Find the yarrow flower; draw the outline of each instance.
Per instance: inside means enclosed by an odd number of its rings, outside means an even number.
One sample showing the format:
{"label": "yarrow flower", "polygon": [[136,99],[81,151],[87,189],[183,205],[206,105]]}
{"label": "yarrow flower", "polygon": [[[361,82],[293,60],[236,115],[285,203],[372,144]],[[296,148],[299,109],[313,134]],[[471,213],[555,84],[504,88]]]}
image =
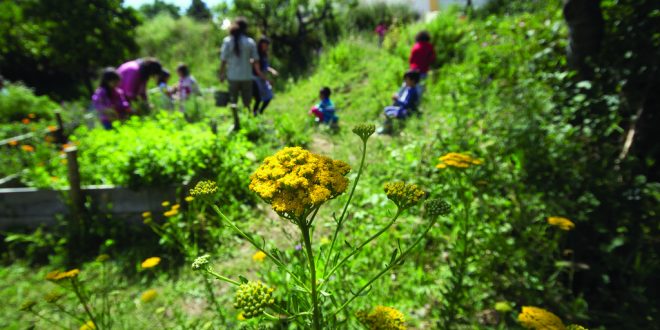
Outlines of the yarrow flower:
{"label": "yarrow flower", "polygon": [[205,180],[207,181],[202,181],[198,182],[194,188],[190,190],[190,196],[194,198],[195,197],[205,197],[210,196],[218,192],[218,188],[216,182],[209,180]]}
{"label": "yarrow flower", "polygon": [[79,330],[96,330],[96,327],[93,321],[89,320],[91,321],[88,321],[79,328]]}
{"label": "yarrow flower", "polygon": [[147,303],[153,300],[157,297],[158,293],[155,289],[150,289],[145,291],[141,294],[140,299],[142,303]]}
{"label": "yarrow flower", "polygon": [[142,213],[142,217],[145,218],[150,218],[152,215],[152,213],[148,211],[146,211]]}
{"label": "yarrow flower", "polygon": [[263,262],[267,256],[262,250],[258,251],[252,256],[252,260],[255,261],[259,262]]}
{"label": "yarrow flower", "polygon": [[344,162],[310,152],[299,147],[286,147],[272,156],[266,158],[262,164],[251,177],[250,189],[272,206],[273,210],[281,216],[290,219],[306,216],[310,211],[327,201],[336,197],[344,192],[348,185],[348,180],[345,176],[350,170],[350,166]]}
{"label": "yarrow flower", "polygon": [[562,217],[548,217],[547,220],[548,224],[555,226],[565,231],[569,231],[573,229],[574,229],[575,225],[572,221],[566,218]]}
{"label": "yarrow flower", "polygon": [[522,311],[518,316],[518,320],[522,326],[528,329],[541,330],[564,330],[565,327],[561,319],[554,314],[544,309],[530,306],[523,306]]}
{"label": "yarrow flower", "polygon": [[171,217],[175,216],[179,213],[178,209],[172,209],[170,210],[165,212],[162,214],[166,217]]}
{"label": "yarrow flower", "polygon": [[359,124],[355,126],[354,126],[352,130],[352,132],[360,137],[365,144],[366,142],[370,136],[374,134],[375,130],[375,125],[371,124]]}
{"label": "yarrow flower", "polygon": [[252,281],[240,285],[235,297],[234,306],[237,309],[241,309],[243,316],[247,319],[261,315],[266,307],[274,303],[274,299],[272,296],[273,288],[270,288],[258,281],[257,282]]}
{"label": "yarrow flower", "polygon": [[416,204],[422,199],[426,196],[426,192],[416,185],[414,184],[407,184],[403,182],[389,182],[384,185],[384,189],[388,199],[392,200],[398,207],[402,210],[409,208]]}
{"label": "yarrow flower", "polygon": [[194,199],[195,198],[191,196],[187,196],[186,198],[185,196],[185,201],[189,203],[193,201]]}
{"label": "yarrow flower", "polygon": [[383,306],[377,306],[369,313],[362,311],[358,312],[356,316],[361,323],[371,330],[405,330],[406,328],[404,314],[394,308]]}
{"label": "yarrow flower", "polygon": [[156,266],[160,263],[161,259],[162,258],[156,257],[151,257],[146,259],[141,263],[141,267],[144,269],[152,268]]}
{"label": "yarrow flower", "polygon": [[472,157],[466,154],[450,152],[444,155],[439,158],[440,162],[435,168],[444,169],[448,167],[461,168],[467,168],[473,165],[479,165],[483,163],[481,160]]}
{"label": "yarrow flower", "polygon": [[199,256],[201,257],[196,258],[192,264],[192,269],[195,271],[203,269],[207,265],[209,264],[210,259],[210,255],[206,254],[208,255]]}
{"label": "yarrow flower", "polygon": [[160,204],[164,207],[168,207],[170,204],[170,202],[168,201],[164,201]]}
{"label": "yarrow flower", "polygon": [[429,200],[424,203],[425,208],[428,215],[433,216],[443,216],[449,214],[451,211],[451,205],[445,201],[440,199],[432,199],[434,200]]}
{"label": "yarrow flower", "polygon": [[59,271],[54,271],[47,274],[46,277],[47,280],[55,281],[59,281],[65,279],[71,279],[75,278],[79,275],[80,271],[79,269],[73,269],[65,272]]}

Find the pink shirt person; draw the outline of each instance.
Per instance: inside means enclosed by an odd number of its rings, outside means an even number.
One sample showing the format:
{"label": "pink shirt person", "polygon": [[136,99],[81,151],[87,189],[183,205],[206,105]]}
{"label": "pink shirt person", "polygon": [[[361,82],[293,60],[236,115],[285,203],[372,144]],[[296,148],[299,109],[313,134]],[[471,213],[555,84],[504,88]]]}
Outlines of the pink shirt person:
{"label": "pink shirt person", "polygon": [[120,75],[121,79],[119,87],[123,92],[126,98],[130,101],[136,100],[138,97],[144,100],[147,100],[146,86],[150,77],[158,75],[162,71],[162,67],[158,61],[154,59],[139,59],[124,63],[117,69],[117,73]]}

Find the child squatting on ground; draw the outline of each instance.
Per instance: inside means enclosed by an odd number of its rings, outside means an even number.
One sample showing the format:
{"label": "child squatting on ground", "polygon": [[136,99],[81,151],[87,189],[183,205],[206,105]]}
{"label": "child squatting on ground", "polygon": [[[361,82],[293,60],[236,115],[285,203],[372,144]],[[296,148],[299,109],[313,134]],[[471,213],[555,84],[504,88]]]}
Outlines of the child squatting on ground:
{"label": "child squatting on ground", "polygon": [[385,121],[383,127],[377,132],[380,134],[391,134],[393,131],[393,119],[406,119],[408,116],[417,111],[417,106],[419,102],[419,93],[417,88],[420,78],[419,72],[411,70],[404,74],[404,86],[400,89],[398,93],[392,96],[393,104],[384,108]]}
{"label": "child squatting on ground", "polygon": [[122,92],[118,87],[120,83],[120,75],[112,68],[106,68],[102,73],[99,85],[92,97],[92,103],[94,108],[97,112],[100,120],[103,126],[106,130],[112,129],[112,122],[118,119],[124,120],[131,114],[130,104]]}
{"label": "child squatting on ground", "polygon": [[182,63],[178,65],[177,69],[177,73],[179,77],[179,82],[176,88],[179,98],[179,110],[183,113],[185,110],[185,101],[189,99],[191,96],[200,94],[199,86],[198,86],[197,82],[191,74],[189,69],[187,65]]}
{"label": "child squatting on ground", "polygon": [[330,100],[331,92],[330,88],[324,86],[319,92],[320,102],[314,106],[310,109],[309,114],[315,116],[316,122],[322,124],[326,124],[333,128],[338,127],[338,121],[339,119],[335,112],[335,108],[333,102]]}

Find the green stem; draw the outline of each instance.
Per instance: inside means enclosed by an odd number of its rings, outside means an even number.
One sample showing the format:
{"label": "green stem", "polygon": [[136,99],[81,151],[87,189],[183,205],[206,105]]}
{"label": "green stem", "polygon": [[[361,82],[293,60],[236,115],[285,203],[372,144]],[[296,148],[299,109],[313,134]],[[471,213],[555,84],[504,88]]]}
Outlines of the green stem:
{"label": "green stem", "polygon": [[291,271],[278,259],[273,256],[270,252],[266,251],[261,247],[250,237],[246,234],[224,215],[216,205],[212,205],[214,210],[229,226],[250,243],[259,250],[265,253],[268,258],[270,259],[278,266],[290,275],[292,279],[298,283],[305,291],[309,293],[310,291],[305,285],[303,281],[301,280]]}
{"label": "green stem", "polygon": [[218,279],[237,286],[240,286],[241,284],[240,282],[230,279],[226,277],[215,272],[209,267],[205,271],[209,274],[217,278]]}
{"label": "green stem", "polygon": [[221,312],[222,310],[220,306],[213,293],[213,290],[211,282],[208,278],[208,277],[204,276],[205,287],[207,292],[208,299],[209,299],[216,310],[215,310],[218,315],[222,315]]}
{"label": "green stem", "polygon": [[30,310],[31,313],[37,317],[45,321],[62,329],[64,329],[66,330],[70,328],[68,328],[59,324],[52,320],[36,312],[37,311]]}
{"label": "green stem", "polygon": [[390,228],[395,222],[398,218],[402,212],[400,209],[397,209],[397,212],[393,218],[389,223],[376,233],[370,237],[351,252],[332,268],[328,274],[324,275],[324,281],[320,284],[323,285],[331,275],[347,261],[362,250],[362,248],[372,241],[377,238]]}
{"label": "green stem", "polygon": [[419,243],[427,234],[437,221],[438,217],[435,217],[425,229],[410,246],[403,252],[392,262],[384,269],[375,276],[370,280],[363,286],[347,301],[339,308],[332,313],[333,317],[344,309],[354,300],[365,290],[374,282],[407,257],[407,256]]}
{"label": "green stem", "polygon": [[78,320],[79,322],[84,323],[87,321],[68,311],[62,306],[56,303],[54,304],[58,309],[59,311],[69,316],[74,319]]}
{"label": "green stem", "polygon": [[95,326],[96,329],[99,330],[101,329],[100,325],[98,324],[87,303],[86,299],[84,299],[82,295],[76,278],[73,278],[71,281],[74,292],[83,306],[86,313]]}
{"label": "green stem", "polygon": [[359,167],[356,178],[351,189],[348,199],[345,204],[341,215],[339,219],[335,230],[333,236],[330,247],[327,254],[326,261],[324,267],[324,276],[325,276],[327,269],[328,264],[330,263],[332,251],[333,251],[338,235],[342,227],[348,207],[351,201],[360,178],[363,171],[363,168],[366,156],[366,141],[363,141],[362,155]]}
{"label": "green stem", "polygon": [[316,267],[312,247],[310,235],[310,231],[311,227],[307,226],[301,226],[302,234],[310,269],[311,294],[312,298],[313,312],[313,330],[321,330],[321,314],[318,296],[316,278]]}

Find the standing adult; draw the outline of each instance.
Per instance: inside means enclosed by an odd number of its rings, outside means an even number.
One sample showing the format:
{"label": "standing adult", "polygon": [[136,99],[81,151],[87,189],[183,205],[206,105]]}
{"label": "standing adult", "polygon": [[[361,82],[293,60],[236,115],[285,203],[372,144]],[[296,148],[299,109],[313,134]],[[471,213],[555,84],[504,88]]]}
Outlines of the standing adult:
{"label": "standing adult", "polygon": [[237,106],[236,106],[239,94],[245,107],[249,109],[252,97],[253,89],[253,69],[257,76],[265,80],[268,80],[262,73],[259,67],[259,57],[256,45],[253,39],[247,36],[248,23],[245,18],[239,17],[235,21],[230,28],[230,35],[224,38],[221,50],[221,64],[219,72],[220,81],[228,80],[229,86],[229,99],[230,105],[234,119],[234,131],[238,130],[240,125]]}
{"label": "standing adult", "polygon": [[117,72],[121,78],[118,88],[123,92],[128,101],[142,101],[146,102],[148,100],[146,87],[150,77],[159,77],[163,70],[161,63],[156,58],[143,58],[127,62],[121,65],[117,70]]}

